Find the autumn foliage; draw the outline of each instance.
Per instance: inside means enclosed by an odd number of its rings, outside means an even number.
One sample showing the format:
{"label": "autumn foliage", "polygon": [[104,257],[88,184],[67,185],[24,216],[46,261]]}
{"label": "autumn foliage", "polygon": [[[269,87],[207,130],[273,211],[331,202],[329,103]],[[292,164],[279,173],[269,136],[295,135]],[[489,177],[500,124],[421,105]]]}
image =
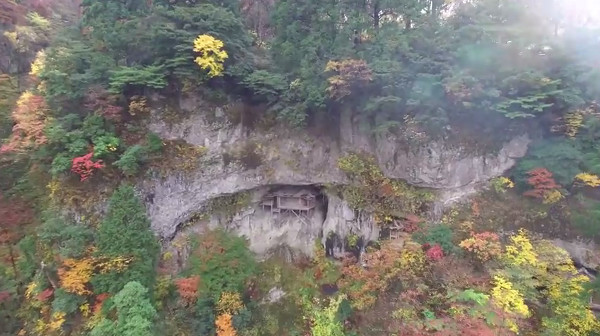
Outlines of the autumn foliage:
{"label": "autumn foliage", "polygon": [[116,105],[117,97],[108,93],[105,89],[99,88],[92,88],[86,93],[85,103],[85,107],[90,110],[94,112],[99,114],[108,120],[117,122],[121,121],[122,117],[122,113],[124,109],[120,106]]}
{"label": "autumn foliage", "polygon": [[217,304],[217,310],[224,313],[234,314],[243,308],[242,300],[240,294],[236,292],[223,292]]}
{"label": "autumn foliage", "polygon": [[179,294],[181,298],[186,305],[192,305],[198,297],[198,290],[200,282],[200,276],[194,276],[187,278],[183,278],[175,280],[175,284],[177,288]]}
{"label": "autumn foliage", "polygon": [[[444,253],[442,247],[438,244],[436,244],[430,247],[429,246],[425,247],[426,251],[425,254],[429,261],[438,261],[444,258]],[[424,245],[428,245],[430,244],[426,244]]]}
{"label": "autumn foliage", "polygon": [[471,232],[471,236],[460,243],[459,246],[469,252],[474,254],[477,259],[483,262],[487,261],[499,256],[501,253],[501,246],[498,235],[492,232],[487,232],[477,233]]}
{"label": "autumn foliage", "polygon": [[367,253],[364,254],[364,262],[370,266],[364,267],[354,262],[347,262],[342,269],[342,278],[338,281],[338,285],[351,301],[354,308],[361,310],[371,307],[375,303],[380,292],[384,291],[391,283],[393,280],[402,278],[408,280],[412,277],[417,275],[423,270],[425,261],[425,256],[421,249],[416,246],[413,248],[397,249],[390,245],[385,244],[380,250]]}
{"label": "autumn foliage", "polygon": [[13,112],[12,117],[15,124],[12,130],[12,134],[7,143],[0,147],[0,153],[15,152],[20,152],[28,149],[35,148],[47,142],[47,139],[44,133],[44,129],[46,125],[47,117],[49,110],[45,100],[42,96],[27,91],[21,95]]}
{"label": "autumn foliage", "polygon": [[93,259],[86,258],[81,260],[67,259],[63,261],[63,266],[58,271],[59,278],[63,289],[68,292],[79,295],[84,295],[91,294],[91,291],[86,288],[92,276],[94,271]]}
{"label": "autumn foliage", "polygon": [[532,170],[527,173],[529,177],[526,182],[533,188],[530,190],[525,192],[524,195],[525,196],[541,199],[546,203],[554,203],[548,200],[555,197],[556,192],[560,192],[558,189],[561,187],[555,181],[551,172],[544,168],[537,168]]}
{"label": "autumn foliage", "polygon": [[72,166],[71,171],[79,175],[82,182],[86,180],[93,175],[94,171],[103,168],[104,164],[102,160],[92,161],[93,151],[83,156],[74,158],[72,162]]}
{"label": "autumn foliage", "polygon": [[22,6],[11,0],[0,0],[0,23],[16,23],[20,17],[26,13],[26,9]]}
{"label": "autumn foliage", "polygon": [[100,311],[105,300],[106,301],[110,296],[111,295],[107,293],[103,293],[96,296],[93,308],[93,312],[96,313]]}
{"label": "autumn foliage", "polygon": [[17,272],[16,267],[16,262],[18,255],[17,250],[12,246],[17,243],[21,237],[22,227],[27,224],[32,222],[34,218],[32,207],[20,200],[10,199],[5,198],[0,191],[0,246],[4,245],[7,246],[8,254],[5,256],[0,255],[0,260],[6,257],[6,261],[10,263],[15,273]]}
{"label": "autumn foliage", "polygon": [[232,315],[228,313],[225,313],[218,316],[215,322],[215,324],[217,328],[217,336],[235,336],[237,335],[236,331],[233,326],[232,321]]}
{"label": "autumn foliage", "polygon": [[224,49],[224,43],[220,40],[217,39],[212,36],[203,34],[205,35],[199,35],[194,41],[194,51],[200,54],[194,61],[203,69],[208,71],[208,77],[210,78],[222,75],[224,68],[223,63],[227,60],[228,56],[227,52]]}
{"label": "autumn foliage", "polygon": [[330,72],[328,71],[338,73],[328,78],[329,85],[327,91],[330,97],[337,100],[341,100],[350,95],[357,89],[366,85],[373,80],[373,76],[372,71],[368,65],[364,60],[358,60],[346,59],[348,60],[336,61],[330,61],[327,63],[325,71]]}
{"label": "autumn foliage", "polygon": [[51,288],[49,288],[44,290],[39,294],[37,295],[37,299],[41,301],[46,301],[51,298],[52,294],[53,296],[54,290]]}

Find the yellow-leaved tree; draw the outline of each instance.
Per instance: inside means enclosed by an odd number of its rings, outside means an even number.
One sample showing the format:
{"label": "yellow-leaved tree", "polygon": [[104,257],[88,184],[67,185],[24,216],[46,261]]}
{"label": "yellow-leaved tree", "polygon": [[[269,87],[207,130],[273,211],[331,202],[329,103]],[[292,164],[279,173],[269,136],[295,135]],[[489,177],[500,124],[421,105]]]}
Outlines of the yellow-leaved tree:
{"label": "yellow-leaved tree", "polygon": [[509,314],[508,318],[505,321],[507,327],[513,332],[518,333],[518,328],[517,324],[513,319],[513,317],[518,318],[526,318],[532,315],[524,300],[523,294],[514,288],[512,283],[507,279],[500,276],[494,276],[494,286],[491,292],[494,303],[504,311]]}
{"label": "yellow-leaved tree", "polygon": [[203,69],[208,71],[209,78],[220,76],[224,70],[224,66],[223,64],[228,57],[227,53],[224,49],[224,43],[210,35],[203,34],[198,36],[194,41],[194,51],[200,53],[200,56],[195,58],[195,62]]}
{"label": "yellow-leaved tree", "polygon": [[580,173],[575,176],[575,183],[576,183],[592,187],[596,187],[600,186],[600,178],[596,175],[589,173]]}

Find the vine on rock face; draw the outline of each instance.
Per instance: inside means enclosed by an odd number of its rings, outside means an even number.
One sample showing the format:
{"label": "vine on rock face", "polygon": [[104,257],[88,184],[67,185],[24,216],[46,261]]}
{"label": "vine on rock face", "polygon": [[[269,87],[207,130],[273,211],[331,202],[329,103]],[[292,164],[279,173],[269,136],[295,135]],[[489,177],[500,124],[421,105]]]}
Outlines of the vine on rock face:
{"label": "vine on rock face", "polygon": [[82,182],[86,180],[93,175],[94,171],[105,167],[105,166],[102,160],[92,161],[93,151],[83,156],[74,158],[72,164],[71,171],[79,175]]}

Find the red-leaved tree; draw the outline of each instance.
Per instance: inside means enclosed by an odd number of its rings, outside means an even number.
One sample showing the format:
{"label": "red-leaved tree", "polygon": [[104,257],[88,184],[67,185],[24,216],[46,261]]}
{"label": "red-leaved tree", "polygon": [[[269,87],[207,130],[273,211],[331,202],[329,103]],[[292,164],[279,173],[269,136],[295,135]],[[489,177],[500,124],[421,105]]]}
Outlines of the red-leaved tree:
{"label": "red-leaved tree", "polygon": [[437,261],[441,260],[444,256],[444,253],[442,248],[439,244],[435,244],[427,249],[425,253],[426,257],[431,261]]}
{"label": "red-leaved tree", "polygon": [[85,107],[93,112],[97,113],[101,115],[107,119],[118,122],[122,120],[122,113],[124,109],[116,104],[117,99],[114,95],[110,95],[106,90],[100,87],[94,87],[89,89],[86,95],[85,100]]}
{"label": "red-leaved tree", "polygon": [[21,239],[23,226],[31,222],[34,218],[32,209],[23,201],[14,199],[7,199],[0,192],[0,246],[3,245],[7,247],[8,256],[6,256],[6,262],[10,263],[16,276],[18,272],[16,265],[17,254],[13,246]]}
{"label": "red-leaved tree", "polygon": [[93,175],[94,171],[102,168],[105,166],[102,160],[94,161],[92,160],[93,152],[92,150],[91,152],[83,156],[74,158],[72,162],[72,166],[71,171],[79,175],[82,182],[86,180]]}
{"label": "red-leaved tree", "polygon": [[531,190],[527,191],[522,195],[532,197],[540,199],[544,199],[549,192],[559,189],[561,187],[555,181],[551,172],[544,168],[535,168],[527,173],[529,177],[526,182],[533,188]]}
{"label": "red-leaved tree", "polygon": [[179,294],[183,302],[188,306],[192,305],[198,297],[198,290],[200,282],[200,276],[193,276],[195,277],[183,278],[175,280],[175,284],[177,288]]}
{"label": "red-leaved tree", "polygon": [[96,296],[93,308],[93,312],[96,313],[100,312],[100,311],[102,308],[103,303],[110,297],[110,294],[106,293],[102,293]]}
{"label": "red-leaved tree", "polygon": [[37,295],[37,299],[43,302],[47,301],[54,293],[54,290],[51,288],[49,288],[42,291],[42,292]]}

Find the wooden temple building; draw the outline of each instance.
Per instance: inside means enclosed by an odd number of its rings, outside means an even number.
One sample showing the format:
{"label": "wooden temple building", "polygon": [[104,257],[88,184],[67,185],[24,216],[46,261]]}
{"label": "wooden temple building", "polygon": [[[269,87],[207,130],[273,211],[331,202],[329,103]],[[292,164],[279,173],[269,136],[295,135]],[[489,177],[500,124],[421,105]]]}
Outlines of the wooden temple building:
{"label": "wooden temple building", "polygon": [[264,210],[269,210],[274,214],[284,212],[288,212],[293,213],[299,216],[302,215],[309,215],[312,210],[316,207],[316,193],[308,189],[300,189],[290,188],[288,189],[281,189],[266,195],[263,199],[260,204]]}

